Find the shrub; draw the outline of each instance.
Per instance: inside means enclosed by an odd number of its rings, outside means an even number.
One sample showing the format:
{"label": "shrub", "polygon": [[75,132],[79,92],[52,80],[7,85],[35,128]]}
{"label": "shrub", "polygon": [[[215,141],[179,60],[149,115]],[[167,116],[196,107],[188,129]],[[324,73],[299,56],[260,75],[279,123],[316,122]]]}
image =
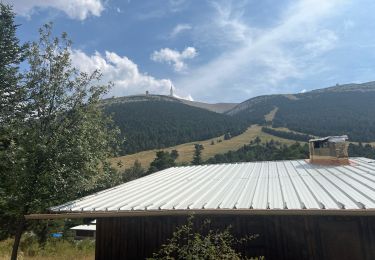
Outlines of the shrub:
{"label": "shrub", "polygon": [[169,259],[206,259],[210,260],[219,259],[229,259],[233,260],[242,259],[247,259],[234,249],[237,244],[254,239],[259,235],[254,235],[239,239],[234,238],[230,231],[230,226],[222,231],[218,230],[212,230],[204,231],[210,223],[210,220],[205,220],[201,228],[196,232],[194,231],[193,216],[190,216],[187,223],[178,228],[173,234],[172,238],[168,240],[166,244],[162,245],[161,249],[156,253],[154,253],[152,258],[148,260]]}

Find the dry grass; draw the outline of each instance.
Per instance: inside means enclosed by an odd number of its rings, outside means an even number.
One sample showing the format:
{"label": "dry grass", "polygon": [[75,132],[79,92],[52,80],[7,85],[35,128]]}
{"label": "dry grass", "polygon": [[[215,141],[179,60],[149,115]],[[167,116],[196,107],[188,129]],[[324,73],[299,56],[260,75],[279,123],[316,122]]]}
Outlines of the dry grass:
{"label": "dry grass", "polygon": [[[43,248],[38,245],[35,238],[26,237],[26,239],[22,239],[18,255],[18,260],[82,260],[90,260],[95,259],[95,247],[93,241],[77,241],[55,240],[48,240],[47,244]],[[13,239],[7,239],[0,242],[0,260],[9,260],[13,242]]]}
{"label": "dry grass", "polygon": [[[194,142],[187,143],[167,148],[161,150],[170,151],[174,149],[178,151],[179,155],[177,162],[180,163],[186,163],[191,161],[193,157],[194,151],[194,144],[199,143],[203,145],[204,149],[202,152],[202,158],[205,160],[212,157],[216,154],[222,154],[232,150],[232,151],[237,150],[258,136],[264,142],[268,141],[272,139],[279,142],[287,144],[291,144],[295,142],[295,141],[285,139],[273,136],[268,134],[261,131],[261,127],[257,125],[254,125],[250,127],[242,134],[232,138],[229,140],[224,140],[224,136],[221,136],[202,141]],[[155,152],[159,150],[149,150],[133,154],[112,159],[113,164],[116,166],[118,161],[121,161],[125,168],[131,167],[136,159],[141,163],[144,168],[148,168],[151,161],[153,161],[155,157]],[[211,145],[212,141],[216,144]],[[218,142],[219,139],[222,142]]]}
{"label": "dry grass", "polygon": [[295,95],[291,94],[285,94],[284,96],[289,99],[292,100],[298,100],[298,99]]}
{"label": "dry grass", "polygon": [[274,109],[269,112],[269,113],[264,116],[267,123],[268,122],[272,122],[278,110],[278,107],[275,107]]}
{"label": "dry grass", "polygon": [[[95,259],[95,255],[94,253],[91,255],[84,255],[80,254],[73,256],[23,256],[22,252],[18,257],[18,260],[93,260]],[[10,259],[10,255],[3,255],[5,256],[0,256],[0,260],[8,260]]]}

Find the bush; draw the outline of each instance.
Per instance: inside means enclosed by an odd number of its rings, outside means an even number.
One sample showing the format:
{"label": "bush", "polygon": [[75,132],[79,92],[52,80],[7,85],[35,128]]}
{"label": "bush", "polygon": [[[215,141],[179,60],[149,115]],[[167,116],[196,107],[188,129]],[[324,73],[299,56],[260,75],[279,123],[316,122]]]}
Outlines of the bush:
{"label": "bush", "polygon": [[162,245],[161,249],[156,253],[154,253],[152,258],[148,260],[169,259],[205,259],[209,260],[220,259],[229,259],[233,260],[242,259],[246,259],[238,252],[234,248],[240,243],[255,239],[259,235],[254,235],[239,239],[234,238],[230,232],[230,227],[229,227],[222,231],[216,230],[212,230],[204,231],[210,223],[210,220],[205,220],[202,227],[196,232],[194,233],[193,216],[190,216],[187,223],[176,230],[173,234],[172,238],[168,240],[166,244]]}

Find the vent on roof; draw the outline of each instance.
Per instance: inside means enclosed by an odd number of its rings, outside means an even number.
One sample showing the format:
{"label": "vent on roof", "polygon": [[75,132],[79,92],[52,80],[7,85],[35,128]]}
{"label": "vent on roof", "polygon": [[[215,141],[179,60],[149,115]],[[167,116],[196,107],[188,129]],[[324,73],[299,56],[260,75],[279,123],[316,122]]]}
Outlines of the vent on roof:
{"label": "vent on roof", "polygon": [[331,136],[323,138],[317,139],[313,139],[309,140],[310,162],[311,163],[329,165],[349,165],[348,150],[348,144],[346,141],[348,138],[348,136],[344,135],[342,136]]}

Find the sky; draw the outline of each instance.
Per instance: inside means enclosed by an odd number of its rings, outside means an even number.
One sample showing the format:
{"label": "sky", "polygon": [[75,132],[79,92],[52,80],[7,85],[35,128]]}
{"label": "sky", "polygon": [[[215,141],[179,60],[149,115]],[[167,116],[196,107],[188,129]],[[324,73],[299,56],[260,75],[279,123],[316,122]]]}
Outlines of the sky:
{"label": "sky", "polygon": [[259,95],[282,93],[297,93],[339,84],[375,81],[375,1],[371,0],[216,0],[83,0],[1,0],[12,5],[16,14],[16,23],[20,24],[18,35],[22,42],[38,40],[38,29],[44,24],[52,20],[56,36],[66,31],[73,42],[71,63],[82,71],[89,72],[99,68],[103,74],[102,81],[115,83],[108,96],[123,96],[145,93],[146,89],[153,94],[168,94],[172,85],[176,97],[212,103],[221,102],[240,102]]}

